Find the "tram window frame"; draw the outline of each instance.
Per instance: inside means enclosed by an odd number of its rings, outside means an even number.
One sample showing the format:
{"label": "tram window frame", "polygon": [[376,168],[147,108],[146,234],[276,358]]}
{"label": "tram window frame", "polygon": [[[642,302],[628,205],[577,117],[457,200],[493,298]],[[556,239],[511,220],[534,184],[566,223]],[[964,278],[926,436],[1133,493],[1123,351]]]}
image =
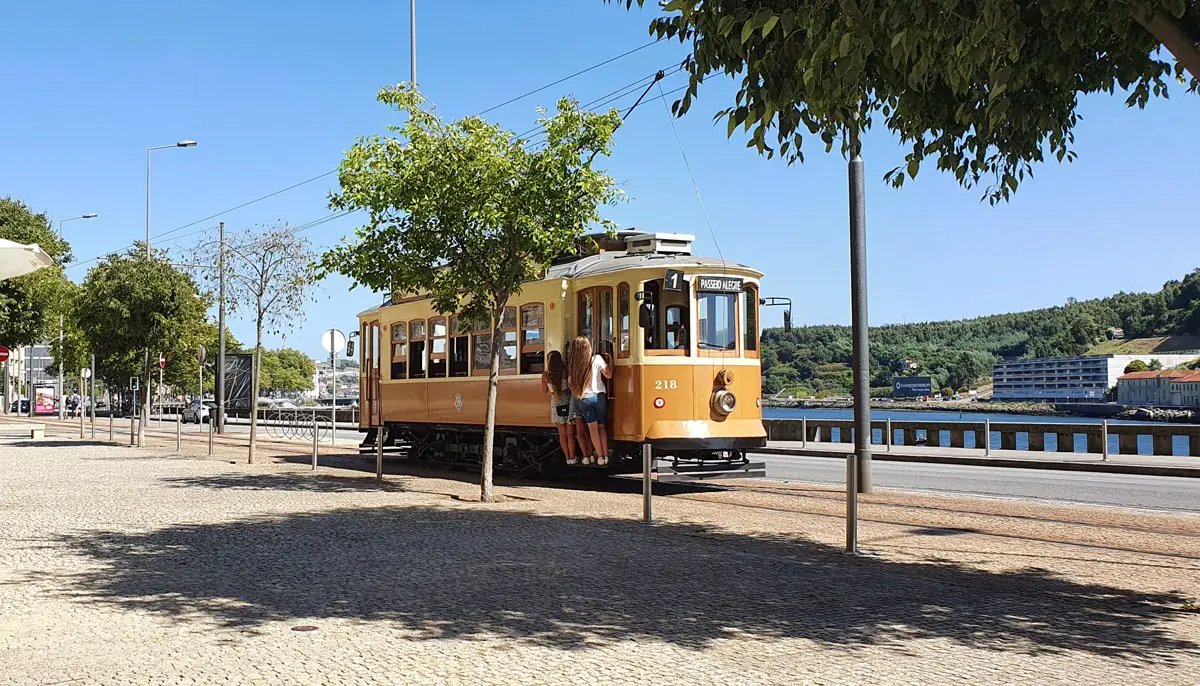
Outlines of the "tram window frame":
{"label": "tram window frame", "polygon": [[749,358],[756,358],[760,357],[759,348],[759,300],[758,289],[755,284],[747,284],[743,287],[741,301],[741,321],[743,329],[742,336],[742,355]]}
{"label": "tram window frame", "polygon": [[593,341],[596,327],[595,315],[596,311],[596,299],[595,288],[585,288],[578,292],[576,300],[576,324],[577,336],[583,336]]}
{"label": "tram window frame", "polygon": [[[426,333],[428,356],[428,378],[446,378],[448,374],[448,319],[444,316],[428,318]],[[442,349],[438,352],[439,344]]]}
{"label": "tram window frame", "polygon": [[[490,321],[476,322],[472,332],[470,354],[472,376],[487,376],[490,372],[490,350],[492,333]],[[486,352],[481,362],[479,354],[479,347],[482,342],[486,347]]]}
{"label": "tram window frame", "polygon": [[[409,379],[425,379],[428,374],[428,369],[426,352],[427,348],[426,319],[414,319],[409,322]],[[420,334],[416,333],[418,324],[420,328]]]}
{"label": "tram window frame", "polygon": [[499,361],[499,374],[504,375],[514,375],[518,373],[519,344],[517,311],[515,307],[505,307],[501,319],[500,331],[502,339],[502,344]]}
{"label": "tram window frame", "polygon": [[[699,355],[705,357],[736,357],[739,352],[740,323],[739,302],[741,298],[741,292],[721,291],[699,291],[696,295],[696,345]],[[717,315],[720,309],[726,317],[725,325],[728,330],[728,339],[730,347],[704,347],[705,342],[700,340],[706,335],[717,331],[714,324],[712,331],[705,331],[701,324],[702,320],[701,315],[705,305],[711,308],[710,316]],[[718,303],[725,306],[719,308]]]}
{"label": "tram window frame", "polygon": [[471,350],[471,344],[470,339],[471,327],[465,323],[459,315],[450,316],[448,348],[448,375],[453,378],[470,376]]}
{"label": "tram window frame", "polygon": [[[693,304],[691,283],[685,278],[680,291],[665,291],[663,278],[644,281],[643,288],[653,307],[654,331],[646,330],[643,337],[644,343],[644,354],[650,356],[692,356],[692,332],[691,309]],[[673,310],[680,312],[680,321],[684,326],[686,343],[684,348],[667,347],[670,339],[668,328],[668,312]]]}
{"label": "tram window frame", "polygon": [[616,355],[616,342],[615,338],[616,318],[614,295],[612,287],[607,286],[595,287],[596,294],[595,333],[593,341],[593,350],[598,354]]}
{"label": "tram window frame", "polygon": [[[544,304],[540,302],[522,304],[519,308],[519,374],[541,374],[545,368],[545,313],[546,309]],[[527,313],[537,312],[536,326],[527,326]],[[537,342],[531,343],[528,339],[528,332],[537,331]]]}
{"label": "tram window frame", "polygon": [[393,380],[401,380],[407,378],[407,347],[408,343],[407,334],[408,324],[404,321],[392,322],[390,335],[391,347],[389,378]]}
{"label": "tram window frame", "polygon": [[617,305],[618,309],[617,322],[618,337],[617,342],[617,354],[619,358],[630,358],[632,344],[631,327],[630,285],[623,282],[618,285]]}

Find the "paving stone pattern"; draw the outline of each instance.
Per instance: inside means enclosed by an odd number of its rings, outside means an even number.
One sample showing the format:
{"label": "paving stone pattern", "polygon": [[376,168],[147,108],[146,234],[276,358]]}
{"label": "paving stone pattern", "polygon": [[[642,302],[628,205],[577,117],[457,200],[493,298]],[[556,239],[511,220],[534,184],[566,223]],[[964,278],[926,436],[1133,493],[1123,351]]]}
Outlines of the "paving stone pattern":
{"label": "paving stone pattern", "polygon": [[493,506],[470,502],[476,487],[456,478],[392,473],[382,484],[360,470],[323,467],[315,474],[295,464],[233,464],[152,448],[138,449],[66,441],[0,443],[0,684],[1139,684],[1200,684],[1200,615],[1175,610],[1200,592],[1200,519],[1063,507],[1014,514],[1011,504],[899,495],[864,498],[863,558],[841,555],[839,505],[829,489],[759,483],[739,492],[677,491],[657,501],[658,524],[641,525],[638,494],[506,483],[500,490],[513,498]]}

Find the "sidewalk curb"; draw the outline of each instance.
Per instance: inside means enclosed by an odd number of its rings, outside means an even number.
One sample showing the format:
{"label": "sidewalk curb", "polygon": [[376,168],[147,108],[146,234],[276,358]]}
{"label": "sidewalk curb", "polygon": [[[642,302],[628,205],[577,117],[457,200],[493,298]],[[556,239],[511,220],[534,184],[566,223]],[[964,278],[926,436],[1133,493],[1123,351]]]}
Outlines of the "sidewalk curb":
{"label": "sidewalk curb", "polygon": [[[1188,478],[1200,478],[1200,467],[1176,467],[1145,465],[1135,465],[1106,462],[1072,462],[980,457],[962,457],[958,456],[894,454],[886,452],[872,452],[872,461],[941,464],[1085,472],[1126,474]],[[788,456],[821,457],[844,460],[846,452],[823,450],[763,447],[749,451],[755,453]]]}

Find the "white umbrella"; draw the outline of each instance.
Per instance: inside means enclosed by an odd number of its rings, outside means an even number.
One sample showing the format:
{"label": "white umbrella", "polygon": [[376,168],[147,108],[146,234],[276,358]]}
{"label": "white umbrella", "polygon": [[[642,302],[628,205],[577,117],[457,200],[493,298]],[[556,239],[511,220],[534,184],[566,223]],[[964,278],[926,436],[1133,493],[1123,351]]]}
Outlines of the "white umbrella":
{"label": "white umbrella", "polygon": [[25,245],[4,239],[0,239],[0,281],[24,275],[53,264],[52,258],[48,255],[36,244]]}

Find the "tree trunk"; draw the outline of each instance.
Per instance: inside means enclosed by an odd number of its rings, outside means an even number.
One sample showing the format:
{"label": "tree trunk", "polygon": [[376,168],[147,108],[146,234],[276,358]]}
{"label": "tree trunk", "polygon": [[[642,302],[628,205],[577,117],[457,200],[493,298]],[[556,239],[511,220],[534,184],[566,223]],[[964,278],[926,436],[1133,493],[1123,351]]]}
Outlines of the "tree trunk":
{"label": "tree trunk", "polygon": [[138,429],[138,443],[139,447],[144,447],[145,441],[145,429],[149,421],[152,395],[152,380],[153,376],[151,368],[151,350],[147,348],[145,356],[145,376],[146,382],[143,386],[143,391],[142,391],[144,402],[141,409],[141,418]]}
{"label": "tree trunk", "polygon": [[1200,29],[1162,10],[1150,12],[1133,9],[1134,18],[1166,48],[1193,77],[1200,79],[1200,49],[1197,44],[1200,40]]}
{"label": "tree trunk", "polygon": [[497,313],[493,315],[493,326],[491,340],[490,360],[486,409],[485,430],[481,466],[481,502],[495,502],[493,487],[493,461],[495,426],[495,409],[498,390],[498,378],[500,351],[503,344],[501,326],[503,313],[507,298],[498,301]]}
{"label": "tree trunk", "polygon": [[256,439],[258,420],[258,407],[257,402],[260,392],[262,333],[261,324],[257,327],[256,343],[252,365],[251,413],[250,432],[248,458],[248,464],[253,464],[256,448]]}

